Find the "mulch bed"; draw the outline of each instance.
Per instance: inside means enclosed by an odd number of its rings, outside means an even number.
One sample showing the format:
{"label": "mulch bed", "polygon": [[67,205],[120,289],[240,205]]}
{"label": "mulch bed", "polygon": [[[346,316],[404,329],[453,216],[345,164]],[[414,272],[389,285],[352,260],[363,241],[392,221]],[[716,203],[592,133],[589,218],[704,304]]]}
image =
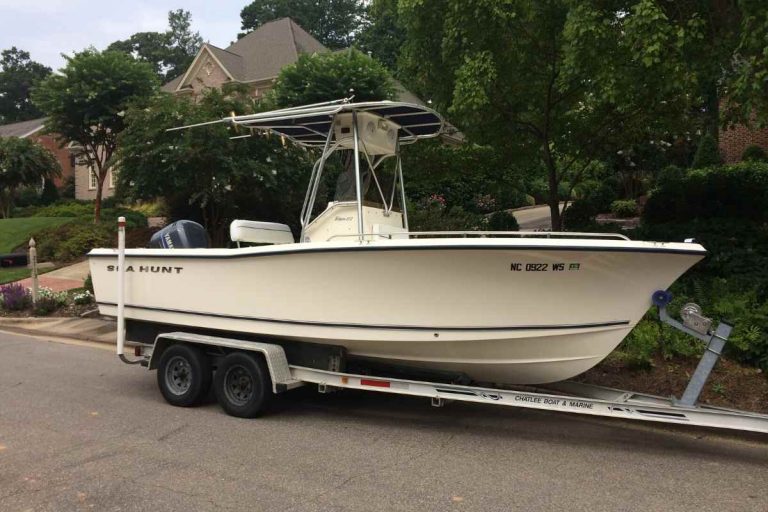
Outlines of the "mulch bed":
{"label": "mulch bed", "polygon": [[[677,397],[681,396],[698,362],[693,360],[667,360],[658,355],[649,370],[640,370],[630,369],[617,358],[610,357],[594,368],[574,379],[581,382],[646,393],[667,397],[673,395]],[[756,368],[743,366],[721,357],[711,374],[699,400],[700,403],[763,413],[768,413],[768,375]]]}

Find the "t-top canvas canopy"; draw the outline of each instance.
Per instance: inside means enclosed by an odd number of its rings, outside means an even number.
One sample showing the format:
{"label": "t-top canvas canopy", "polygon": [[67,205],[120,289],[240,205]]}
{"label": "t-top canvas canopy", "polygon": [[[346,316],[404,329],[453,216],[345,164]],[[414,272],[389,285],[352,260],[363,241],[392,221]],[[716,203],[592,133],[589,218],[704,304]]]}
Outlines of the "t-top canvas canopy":
{"label": "t-top canvas canopy", "polygon": [[349,103],[344,100],[284,109],[248,115],[227,117],[220,120],[177,128],[172,130],[225,122],[256,130],[273,132],[303,146],[315,147],[324,145],[332,128],[334,118],[338,113],[357,112],[368,112],[390,121],[400,126],[398,137],[401,144],[414,142],[419,139],[436,137],[441,133],[444,123],[442,117],[430,108],[414,104],[388,101]]}

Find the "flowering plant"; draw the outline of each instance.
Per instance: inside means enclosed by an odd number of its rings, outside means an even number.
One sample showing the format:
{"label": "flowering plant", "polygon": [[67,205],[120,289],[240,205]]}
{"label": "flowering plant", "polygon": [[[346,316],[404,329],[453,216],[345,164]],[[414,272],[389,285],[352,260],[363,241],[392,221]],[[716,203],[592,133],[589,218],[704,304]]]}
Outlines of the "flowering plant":
{"label": "flowering plant", "polygon": [[74,304],[79,305],[84,305],[92,303],[94,299],[93,295],[87,289],[83,292],[78,293],[73,296],[73,300]]}
{"label": "flowering plant", "polygon": [[446,206],[446,201],[444,196],[440,194],[431,194],[431,195],[421,200],[422,206],[425,208],[430,208],[435,207],[439,209],[444,209]]}
{"label": "flowering plant", "polygon": [[496,206],[496,200],[492,195],[488,194],[479,194],[474,197],[474,201],[476,208],[482,212],[490,212],[495,210]]}
{"label": "flowering plant", "polygon": [[18,283],[11,283],[0,287],[0,304],[2,308],[8,311],[18,311],[26,309],[30,306],[32,301],[30,291],[25,287]]}

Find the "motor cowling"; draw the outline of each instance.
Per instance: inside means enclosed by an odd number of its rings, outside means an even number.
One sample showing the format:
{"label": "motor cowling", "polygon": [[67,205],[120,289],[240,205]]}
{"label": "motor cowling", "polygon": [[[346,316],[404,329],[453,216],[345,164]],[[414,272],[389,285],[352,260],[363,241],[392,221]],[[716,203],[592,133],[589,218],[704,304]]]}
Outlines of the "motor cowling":
{"label": "motor cowling", "polygon": [[207,233],[204,227],[194,221],[186,220],[179,220],[169,225],[152,235],[149,244],[149,248],[168,249],[191,248],[209,248],[209,241]]}

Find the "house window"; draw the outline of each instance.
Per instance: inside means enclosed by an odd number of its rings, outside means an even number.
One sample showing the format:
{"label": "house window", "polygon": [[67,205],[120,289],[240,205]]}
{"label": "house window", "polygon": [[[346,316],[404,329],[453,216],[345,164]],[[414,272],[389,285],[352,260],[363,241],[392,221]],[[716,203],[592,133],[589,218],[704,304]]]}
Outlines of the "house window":
{"label": "house window", "polygon": [[93,168],[89,168],[89,190],[94,190],[97,188],[98,184],[98,178],[96,173]]}
{"label": "house window", "polygon": [[117,177],[116,176],[116,172],[114,169],[109,171],[109,188],[114,189],[115,187]]}

